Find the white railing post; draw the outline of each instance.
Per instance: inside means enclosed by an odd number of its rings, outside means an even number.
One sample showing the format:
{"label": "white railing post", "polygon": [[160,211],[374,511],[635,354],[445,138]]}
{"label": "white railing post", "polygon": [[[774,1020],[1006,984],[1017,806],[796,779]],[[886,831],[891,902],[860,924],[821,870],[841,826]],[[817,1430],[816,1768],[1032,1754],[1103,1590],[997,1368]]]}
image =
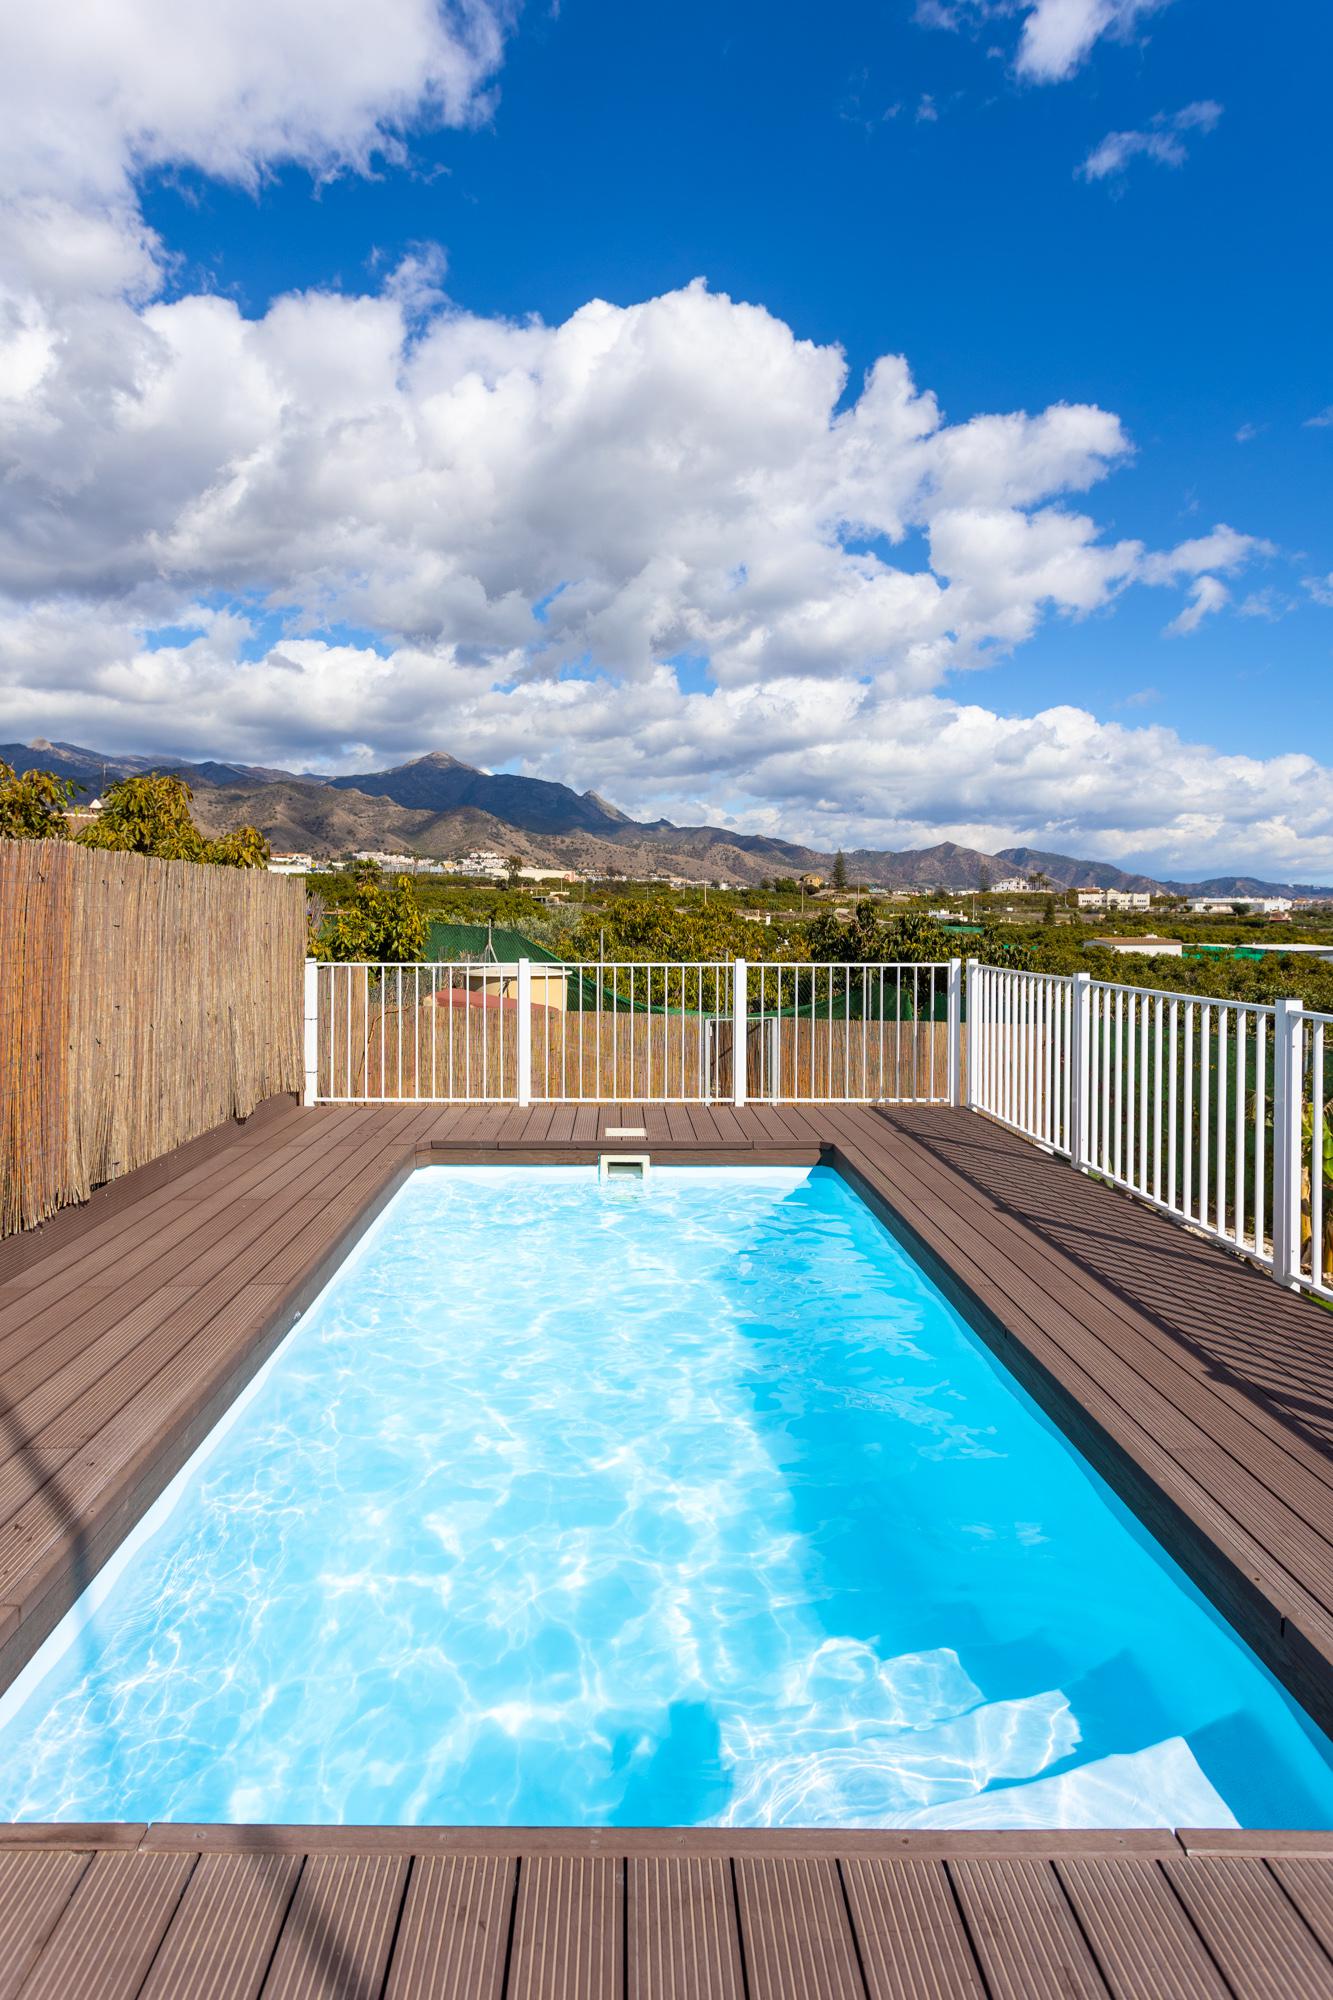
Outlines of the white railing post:
{"label": "white railing post", "polygon": [[[967,1019],[966,1072],[963,1102],[967,1109],[977,1110],[981,1059],[981,1015],[983,1006],[982,985],[979,962],[971,957],[966,963],[966,1011]],[[962,1038],[960,1022],[959,1040],[961,1049]]]}
{"label": "white railing post", "polygon": [[319,1022],[318,962],[307,958],[304,970],[304,1082],[303,1101],[307,1106],[318,1099]]}
{"label": "white railing post", "polygon": [[962,961],[955,957],[948,960],[947,973],[947,1098],[950,1106],[957,1107],[962,1101],[962,1056],[961,1035],[962,1013]]}
{"label": "white railing post", "polygon": [[737,958],[733,965],[732,1020],[732,1061],[733,1105],[742,1107],[746,1104],[747,1084],[748,1003],[747,982],[747,964],[745,958]]}
{"label": "white railing post", "polygon": [[1069,1107],[1070,1130],[1068,1137],[1071,1164],[1078,1170],[1086,1171],[1089,1163],[1087,1150],[1091,1059],[1091,978],[1087,972],[1074,973],[1070,1005],[1068,1059],[1071,1076]]}
{"label": "white railing post", "polygon": [[1300,1246],[1303,1005],[1299,1001],[1283,998],[1276,1001],[1274,1024],[1273,1140],[1271,1164],[1272,1272],[1276,1282],[1292,1289],[1299,1281]]}
{"label": "white railing post", "polygon": [[517,1057],[517,1105],[525,1109],[531,1103],[531,1058],[532,1012],[531,961],[522,957],[518,962],[517,1005],[518,1009],[516,1053]]}

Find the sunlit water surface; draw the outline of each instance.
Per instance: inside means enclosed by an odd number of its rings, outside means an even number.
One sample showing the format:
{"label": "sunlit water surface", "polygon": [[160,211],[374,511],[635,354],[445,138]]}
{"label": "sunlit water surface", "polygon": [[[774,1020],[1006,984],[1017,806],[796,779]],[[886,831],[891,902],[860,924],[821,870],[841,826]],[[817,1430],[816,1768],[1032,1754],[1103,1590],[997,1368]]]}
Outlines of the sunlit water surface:
{"label": "sunlit water surface", "polygon": [[1025,1397],[846,1183],[827,1170],[657,1170],[647,1190],[599,1186],[592,1169],[434,1168],[416,1174],[233,1416],[177,1481],[137,1539],[0,1704],[0,1817],[396,1823],[841,1824],[935,1826],[1333,1824],[1330,1747]]}

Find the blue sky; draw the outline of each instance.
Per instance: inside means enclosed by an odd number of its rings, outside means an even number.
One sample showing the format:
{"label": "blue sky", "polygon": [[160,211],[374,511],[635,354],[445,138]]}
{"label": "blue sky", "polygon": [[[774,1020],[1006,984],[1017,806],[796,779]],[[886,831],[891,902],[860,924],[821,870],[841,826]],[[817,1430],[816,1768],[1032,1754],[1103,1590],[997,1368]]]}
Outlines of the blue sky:
{"label": "blue sky", "polygon": [[[124,189],[94,199],[156,232],[135,308],[142,322],[211,297],[270,330],[292,294],[406,300],[401,363],[462,316],[484,328],[487,358],[531,321],[557,330],[598,299],[628,314],[699,279],[821,350],[841,348],[849,371],[827,421],[853,406],[877,357],[901,354],[950,427],[1062,405],[1094,406],[1121,425],[1096,474],[1035,489],[1020,506],[1090,516],[1099,547],[1134,543],[1137,567],[1021,614],[1004,607],[908,670],[889,665],[859,611],[844,655],[838,605],[820,586],[791,612],[802,636],[718,652],[716,602],[659,615],[646,650],[698,702],[676,716],[646,667],[614,652],[623,612],[534,645],[493,613],[505,595],[570,606],[607,541],[552,551],[547,514],[485,551],[446,555],[488,599],[486,629],[421,613],[421,589],[383,583],[372,557],[264,561],[217,540],[172,571],[170,555],[246,458],[233,443],[150,525],[158,570],[109,557],[97,586],[65,574],[39,604],[98,599],[106,644],[161,660],[182,645],[181,675],[204,674],[189,727],[153,683],[117,704],[104,677],[63,687],[43,733],[200,737],[217,751],[353,767],[434,746],[596,785],[629,805],[896,844],[930,832],[1071,841],[1151,863],[1333,867],[1329,674],[1333,659],[1333,423],[1313,423],[1333,402],[1327,271],[1330,145],[1324,99],[1333,50],[1333,9],[1310,3],[1259,22],[1238,0],[895,0],[827,7],[725,0],[657,9],[565,0],[495,18],[497,42],[441,119],[426,60],[409,51],[390,106],[359,113],[325,51],[326,121],[300,92],[232,158],[203,111],[179,133],[163,113],[126,112]],[[1062,813],[1051,757],[1078,757],[1078,729],[1044,759],[1028,790],[986,783],[977,743],[953,782],[923,758],[861,767],[849,746],[882,725],[928,741],[957,735],[957,704],[984,706],[995,768],[1018,755],[1006,723],[1074,707],[1094,720],[1107,796]],[[282,729],[273,697],[221,698],[219,648],[252,665],[286,635],[303,711],[356,671],[315,645],[404,660],[403,695],[361,725],[342,691],[308,729]],[[878,690],[874,724],[851,711],[800,778],[803,703],[793,694],[783,741],[765,702],[809,671]],[[927,505],[893,532],[838,530],[839,550],[909,572],[928,568],[936,526]],[[1041,72],[1023,52],[1048,15],[1100,21],[1074,59]],[[755,756],[722,755],[710,694],[746,684],[731,734],[755,732]],[[619,691],[585,717],[531,691],[541,675]],[[1224,562],[1167,563],[1222,523],[1245,544]],[[749,589],[766,549],[748,528],[726,557]],[[644,410],[668,409],[689,362],[672,360],[666,381],[644,380]],[[433,649],[454,732],[431,702],[419,649]],[[625,482],[636,484],[635,442],[660,466],[626,404]],[[206,608],[208,662],[187,657],[193,605]],[[9,707],[17,727],[35,717],[30,674]],[[509,709],[460,678],[467,670],[508,691]],[[826,652],[811,670],[805,641],[821,620]],[[704,329],[679,334],[706,370]],[[599,487],[574,504],[618,512]],[[1137,770],[1155,795],[1129,810]],[[637,548],[616,591],[644,573]],[[1214,595],[1190,617],[1198,577]]]}

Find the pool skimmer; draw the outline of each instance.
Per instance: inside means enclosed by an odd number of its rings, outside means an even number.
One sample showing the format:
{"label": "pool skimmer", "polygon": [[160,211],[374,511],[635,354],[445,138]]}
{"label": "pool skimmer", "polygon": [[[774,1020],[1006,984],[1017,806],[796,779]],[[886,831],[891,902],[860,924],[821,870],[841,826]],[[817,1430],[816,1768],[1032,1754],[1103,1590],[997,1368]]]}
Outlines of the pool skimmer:
{"label": "pool skimmer", "polygon": [[633,1181],[646,1186],[650,1173],[650,1156],[646,1153],[600,1153],[598,1162],[600,1183],[614,1181]]}

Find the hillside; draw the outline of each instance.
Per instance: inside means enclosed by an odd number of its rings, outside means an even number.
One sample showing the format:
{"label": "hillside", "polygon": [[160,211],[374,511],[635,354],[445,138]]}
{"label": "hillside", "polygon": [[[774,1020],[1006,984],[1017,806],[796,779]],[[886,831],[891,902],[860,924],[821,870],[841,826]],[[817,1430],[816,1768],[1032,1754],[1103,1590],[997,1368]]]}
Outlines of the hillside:
{"label": "hillside", "polygon": [[[253,822],[277,848],[329,856],[359,849],[402,850],[445,860],[478,848],[521,854],[530,864],[568,867],[603,876],[669,873],[692,879],[755,883],[776,876],[831,872],[833,855],[804,845],[713,826],[636,821],[595,793],[513,773],[487,773],[437,751],[389,769],[331,777],[211,759],[194,762],[115,753],[39,739],[28,745],[0,745],[0,758],[18,770],[53,769],[93,794],[117,778],[157,770],[180,772],[194,788],[196,819],[209,834]],[[1018,845],[992,854],[944,842],[918,851],[854,850],[845,855],[849,881],[883,888],[978,889],[1009,874],[1044,874],[1057,888],[1092,887],[1225,895],[1282,893],[1293,886],[1232,874],[1197,882],[1165,881],[1103,863]],[[1301,894],[1333,895],[1333,889],[1295,884]]]}

